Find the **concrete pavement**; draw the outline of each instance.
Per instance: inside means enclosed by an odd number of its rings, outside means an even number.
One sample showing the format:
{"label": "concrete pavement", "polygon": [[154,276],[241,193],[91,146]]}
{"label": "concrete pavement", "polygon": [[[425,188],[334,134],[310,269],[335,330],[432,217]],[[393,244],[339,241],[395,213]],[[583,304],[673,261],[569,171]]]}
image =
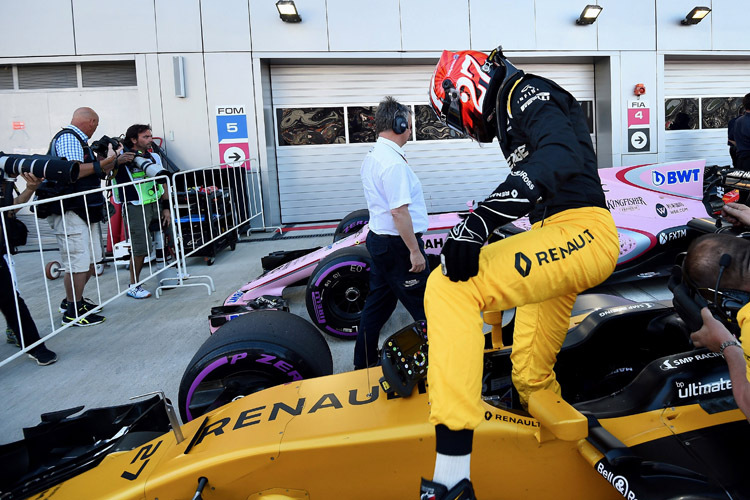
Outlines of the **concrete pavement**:
{"label": "concrete pavement", "polygon": [[[102,314],[108,319],[102,324],[84,328],[70,327],[45,344],[59,356],[57,363],[42,368],[25,355],[0,368],[3,403],[0,407],[0,444],[22,438],[22,427],[37,425],[41,413],[83,405],[87,408],[126,403],[128,398],[149,392],[162,390],[176,405],[180,380],[190,359],[209,335],[207,317],[212,306],[221,305],[226,297],[262,272],[260,258],[273,251],[315,247],[330,244],[332,233],[309,237],[286,238],[269,241],[270,233],[254,233],[251,237],[239,242],[235,251],[225,249],[218,253],[213,266],[207,266],[201,258],[188,258],[188,272],[192,275],[211,275],[217,290],[209,296],[204,286],[165,290],[158,300],[153,296],[159,280],[155,277],[143,285],[152,292],[152,298],[137,300],[123,296],[106,305]],[[45,282],[49,287],[53,308],[52,320],[59,323],[61,315],[55,310],[64,295],[62,279],[51,281],[41,278],[39,252],[14,255],[21,294],[32,312],[41,334],[52,331],[45,292]],[[334,372],[350,370],[354,342],[326,336],[334,356]],[[113,295],[115,274],[122,287],[127,287],[128,280],[126,268],[109,266],[101,276],[101,289]],[[293,287],[285,294],[293,313],[308,319],[303,287]],[[390,324],[403,325],[410,321],[408,314],[401,308],[394,316]],[[1,342],[0,355],[3,359],[17,352],[17,347]],[[91,280],[84,295],[97,302],[96,285]],[[56,253],[44,253],[44,262],[53,259]],[[161,276],[175,276],[175,272],[169,268]],[[389,323],[383,333],[396,331]],[[198,277],[187,283],[202,282]]]}

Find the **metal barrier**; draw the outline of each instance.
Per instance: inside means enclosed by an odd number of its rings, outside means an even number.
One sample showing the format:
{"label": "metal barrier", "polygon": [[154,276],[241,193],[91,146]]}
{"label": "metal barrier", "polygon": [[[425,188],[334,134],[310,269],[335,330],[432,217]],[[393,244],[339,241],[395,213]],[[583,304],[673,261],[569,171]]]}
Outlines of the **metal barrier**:
{"label": "metal barrier", "polygon": [[[238,165],[225,163],[205,168],[175,173],[172,177],[174,211],[179,243],[178,258],[182,260],[182,268],[187,269],[187,256],[203,256],[208,265],[213,265],[216,252],[228,245],[233,250],[239,238],[239,229],[243,226],[259,222],[261,231],[265,229],[262,205],[262,197],[259,171],[252,168],[250,159]],[[175,278],[165,278],[156,292],[158,297],[162,290],[182,286],[191,286],[184,283],[186,279],[203,278],[209,280],[213,290],[213,283],[209,276],[193,276],[186,272]]]}
{"label": "metal barrier", "polygon": [[[158,299],[162,290],[187,286],[206,286],[210,295],[215,288],[211,276],[191,276],[187,271],[187,257],[204,255],[211,264],[218,245],[235,246],[240,229],[247,224],[254,230],[265,230],[262,200],[260,173],[247,162],[240,166],[223,164],[202,169],[178,172],[170,177],[160,176],[42,200],[36,200],[3,208],[2,239],[9,248],[8,232],[4,220],[5,213],[29,208],[36,213],[41,205],[48,204],[56,205],[64,212],[63,201],[80,196],[84,201],[91,253],[96,256],[94,245],[104,245],[104,240],[98,233],[104,228],[114,255],[97,263],[103,267],[114,263],[114,280],[97,270],[85,286],[86,294],[102,307],[128,292],[129,287],[120,282],[126,279],[130,283],[129,270],[124,277],[117,264],[132,262],[127,251],[118,256],[116,250],[127,250],[127,245],[110,239],[115,225],[109,210],[101,222],[92,226],[86,195],[98,193],[106,195],[108,191],[121,191],[121,202],[128,202],[124,188],[155,182],[164,186],[169,198],[168,206],[172,223],[166,230],[161,226],[156,233],[163,242],[171,240],[174,246],[174,260],[157,265],[152,257],[145,259],[140,277],[134,285],[140,285],[169,269],[175,269],[177,276],[161,278],[155,295]],[[49,241],[51,235],[48,223],[33,216],[28,223],[30,245],[24,246],[24,254],[28,254],[35,236],[39,262],[39,272],[32,275],[17,276],[11,281],[19,328],[18,335],[22,350],[0,361],[1,367],[69,328],[74,322],[61,324],[57,302],[65,293],[64,287],[50,285],[55,277],[50,275],[51,264],[57,264],[55,271],[58,277],[64,270],[72,268],[70,258],[66,261],[49,255],[60,250],[44,248],[44,240]],[[46,299],[46,315],[39,306],[34,308],[33,318],[40,332],[41,340],[26,345],[17,293],[42,293],[41,286],[32,287],[31,283],[38,282],[40,277],[43,284],[43,292]],[[68,228],[63,217],[64,244],[69,256],[70,242]],[[76,311],[75,321],[96,314],[96,310],[80,314]],[[150,236],[147,240],[148,256],[153,255]],[[207,282],[187,283],[201,277]],[[144,212],[140,224],[148,226]],[[42,301],[35,297],[36,304]],[[8,290],[0,290],[4,295]]]}
{"label": "metal barrier", "polygon": [[[41,205],[58,205],[61,212],[65,212],[63,204],[65,200],[78,197],[83,198],[91,255],[97,255],[94,246],[104,244],[100,232],[102,226],[112,229],[111,215],[108,210],[103,220],[92,225],[91,221],[88,201],[86,195],[106,192],[113,188],[105,187],[43,200],[31,201],[21,204],[0,208],[2,215],[2,235],[6,248],[10,248],[8,230],[4,221],[6,212],[13,212],[28,208],[37,213]],[[12,289],[19,326],[17,337],[21,345],[21,350],[0,362],[0,367],[26,353],[41,343],[50,339],[72,326],[74,322],[65,324],[55,320],[57,310],[56,299],[52,298],[52,290],[48,279],[42,279],[46,299],[47,313],[52,332],[45,334],[39,327],[41,339],[26,346],[19,303],[17,299],[18,293],[23,291],[23,287],[19,287],[18,281],[32,282],[35,277],[24,277],[15,275],[12,281]],[[88,281],[94,280],[95,288],[94,299],[98,305],[103,306],[126,293],[130,285],[123,286],[117,265],[115,265],[114,280],[108,280],[95,272]],[[48,257],[51,250],[43,248],[43,226],[48,226],[47,222],[40,223],[40,219],[33,217],[33,227],[29,227],[29,236],[35,234],[37,242],[40,269],[38,276],[48,277],[48,264],[45,264],[45,253]],[[157,267],[151,259],[143,268],[140,279],[133,285],[139,285],[170,268],[176,268],[178,277],[185,273],[182,268],[183,259],[175,258],[172,263]],[[167,192],[172,193],[172,182],[166,177],[157,177],[116,185],[120,188],[155,182],[163,183]],[[72,269],[70,254],[70,235],[65,218],[61,218],[68,259],[61,262],[65,269]],[[76,311],[75,322],[96,313],[96,309],[80,314]],[[175,224],[171,224],[172,239],[175,243],[175,248],[179,249]],[[171,219],[176,218],[172,202],[168,204]],[[38,327],[40,322],[39,311],[35,309],[34,320]],[[159,230],[162,240],[165,235],[163,227]],[[64,286],[62,292],[56,287],[55,293],[65,294]],[[91,294],[90,282],[84,288]],[[130,277],[129,272],[126,276],[129,285]],[[71,286],[75,287],[75,280],[71,280]],[[151,249],[147,239],[148,250],[150,255]],[[98,263],[109,263],[106,259]],[[145,215],[142,222],[146,226]],[[26,293],[32,293],[29,288]],[[0,290],[5,295],[6,290]]]}

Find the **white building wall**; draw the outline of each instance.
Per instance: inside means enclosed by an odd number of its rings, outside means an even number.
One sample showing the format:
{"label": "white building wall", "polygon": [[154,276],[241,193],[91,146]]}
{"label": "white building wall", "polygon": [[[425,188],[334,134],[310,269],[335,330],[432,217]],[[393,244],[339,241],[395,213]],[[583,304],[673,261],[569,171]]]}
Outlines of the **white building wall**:
{"label": "white building wall", "polygon": [[[134,0],[125,4],[100,0],[46,1],[37,0],[28,4],[41,4],[38,9],[34,9],[34,15],[43,12],[48,4],[68,4],[69,9],[72,5],[73,20],[75,27],[75,55],[142,53],[155,52],[157,47],[155,8],[154,0]],[[137,13],[138,22],[131,17],[131,13]]]}
{"label": "white building wall", "polygon": [[222,0],[220,1],[204,1],[200,2],[201,12],[203,46],[204,52],[247,52],[251,50],[250,23],[248,0]]}
{"label": "white building wall", "polygon": [[[178,163],[195,167],[218,162],[214,106],[224,102],[248,105],[251,156],[259,157],[267,186],[268,213],[278,212],[274,167],[273,130],[265,111],[274,98],[258,83],[268,83],[269,75],[255,75],[270,64],[300,63],[328,64],[389,63],[423,64],[437,59],[442,48],[488,50],[501,43],[512,57],[549,63],[559,57],[594,63],[597,75],[609,80],[609,85],[596,84],[597,140],[601,166],[639,163],[669,156],[663,136],[664,59],[677,55],[697,59],[724,57],[750,62],[750,43],[742,13],[747,9],[747,0],[706,0],[702,3],[714,9],[704,21],[692,27],[678,23],[697,4],[692,0],[599,0],[604,12],[593,26],[576,26],[574,22],[584,5],[566,0],[385,0],[374,2],[343,0],[300,0],[296,2],[303,21],[296,24],[282,23],[272,0],[133,0],[126,5],[112,0],[28,0],[24,2],[0,2],[0,18],[6,20],[0,50],[0,65],[135,58],[138,75],[138,88],[0,92],[0,138],[0,149],[27,148],[35,151],[45,147],[53,130],[67,122],[75,106],[88,105],[97,109],[103,119],[98,132],[114,134],[133,122],[148,122],[167,139],[166,146]],[[627,153],[626,106],[635,83],[645,83],[652,114],[650,151],[639,154]],[[182,99],[174,96],[171,56],[185,56],[188,96]],[[11,121],[24,121],[27,128],[22,132],[9,130]]]}
{"label": "white building wall", "polygon": [[0,44],[0,57],[67,56],[76,54],[74,39],[73,13],[69,2],[44,0],[30,0],[23,2],[5,1],[0,3],[0,17],[3,21],[3,40]]}
{"label": "white building wall", "polygon": [[[327,0],[329,46],[331,51],[398,51],[402,50],[401,35],[401,20],[399,14],[399,0],[380,0],[376,2],[354,2],[350,0]],[[366,23],[352,21],[356,19],[366,20]]]}

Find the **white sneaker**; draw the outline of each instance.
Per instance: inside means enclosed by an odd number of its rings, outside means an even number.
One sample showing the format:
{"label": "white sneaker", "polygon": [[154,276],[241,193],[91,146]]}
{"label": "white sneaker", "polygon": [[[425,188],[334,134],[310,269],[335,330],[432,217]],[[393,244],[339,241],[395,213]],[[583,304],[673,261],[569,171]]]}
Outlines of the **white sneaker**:
{"label": "white sneaker", "polygon": [[151,293],[140,286],[142,285],[131,285],[128,290],[127,293],[128,296],[137,299],[144,299],[150,297]]}

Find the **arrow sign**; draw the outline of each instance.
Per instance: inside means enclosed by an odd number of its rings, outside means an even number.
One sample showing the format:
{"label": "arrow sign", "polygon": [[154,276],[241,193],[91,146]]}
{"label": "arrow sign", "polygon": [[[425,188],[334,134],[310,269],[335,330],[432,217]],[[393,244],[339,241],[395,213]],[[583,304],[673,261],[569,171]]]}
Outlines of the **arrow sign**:
{"label": "arrow sign", "polygon": [[231,166],[240,166],[240,164],[246,160],[246,155],[245,151],[238,146],[234,145],[226,149],[223,154],[223,163],[235,164]]}
{"label": "arrow sign", "polygon": [[632,128],[628,130],[628,152],[645,152],[649,150],[649,136],[650,130],[647,128]]}

